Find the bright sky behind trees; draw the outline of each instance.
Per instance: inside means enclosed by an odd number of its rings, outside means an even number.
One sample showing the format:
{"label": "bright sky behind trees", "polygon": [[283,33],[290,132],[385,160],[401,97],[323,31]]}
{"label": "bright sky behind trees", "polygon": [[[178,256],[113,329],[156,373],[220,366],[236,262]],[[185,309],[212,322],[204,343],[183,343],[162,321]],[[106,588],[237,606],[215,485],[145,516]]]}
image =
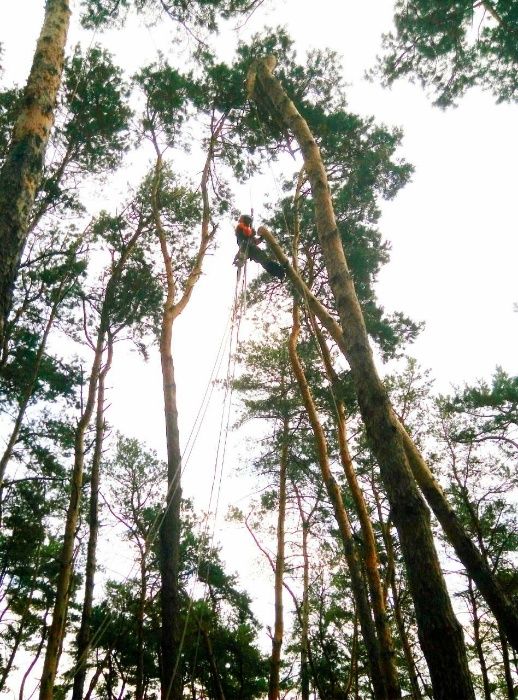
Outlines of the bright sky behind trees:
{"label": "bright sky behind trees", "polygon": [[[451,385],[488,377],[498,364],[511,374],[518,372],[518,315],[512,305],[518,301],[517,267],[518,243],[516,216],[516,165],[518,158],[516,107],[495,104],[492,96],[473,89],[456,108],[443,111],[433,107],[419,86],[400,82],[389,91],[365,80],[364,72],[374,65],[376,55],[381,49],[381,33],[390,29],[392,5],[370,0],[361,3],[321,0],[317,6],[295,0],[266,3],[237,31],[230,25],[216,42],[224,58],[231,58],[237,35],[241,39],[265,26],[286,25],[301,55],[310,47],[331,47],[343,55],[344,78],[349,85],[349,109],[404,130],[403,146],[399,154],[415,166],[413,179],[393,201],[382,204],[381,232],[392,244],[392,260],[379,275],[378,298],[389,311],[398,309],[427,325],[410,353],[425,367],[430,367],[438,388],[446,392]],[[205,277],[195,291],[191,307],[178,323],[177,370],[182,436],[187,434],[201,398],[232,301],[234,270],[231,264],[234,253],[233,220],[218,232],[219,248],[207,261]],[[123,349],[110,378],[111,421],[117,429],[143,440],[162,453],[164,443],[159,364],[156,353],[145,366],[138,355]],[[43,3],[30,0],[4,1],[0,13],[0,40],[4,46],[4,80],[24,84],[43,13]],[[155,59],[158,48],[166,54],[173,41],[171,25],[142,28],[139,20],[131,21],[123,32],[114,31],[102,37],[79,29],[73,15],[69,48],[79,39],[86,48],[100,38],[130,74],[147,61]],[[237,189],[236,207],[246,210],[253,203],[258,223],[267,197],[275,197],[282,164],[251,184]],[[212,470],[212,444],[219,420],[216,408],[209,416],[202,446],[192,454],[193,471],[187,471],[183,492],[189,497],[205,471]],[[99,208],[119,202],[127,180],[138,181],[135,174],[144,163],[132,156],[132,167],[118,181],[118,192],[108,187],[95,195]],[[245,479],[223,493],[223,501],[236,503],[254,487]],[[239,434],[233,441],[230,466],[244,451]],[[136,393],[145,415],[132,402]]]}

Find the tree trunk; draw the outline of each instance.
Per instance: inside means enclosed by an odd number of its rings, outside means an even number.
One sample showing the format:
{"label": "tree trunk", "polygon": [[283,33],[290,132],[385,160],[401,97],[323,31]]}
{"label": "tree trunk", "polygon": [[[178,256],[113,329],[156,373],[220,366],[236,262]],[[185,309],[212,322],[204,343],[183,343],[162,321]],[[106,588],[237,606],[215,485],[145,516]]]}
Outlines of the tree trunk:
{"label": "tree trunk", "polygon": [[209,661],[213,683],[214,700],[225,700],[225,697],[221,681],[221,679],[214,655],[211,641],[207,630],[200,622],[200,628],[204,641]]}
{"label": "tree trunk", "polygon": [[14,637],[12,647],[7,660],[3,659],[3,666],[0,679],[0,694],[3,690],[7,679],[10,673],[13,664],[25,630],[27,618],[31,603],[34,591],[34,588],[32,588],[25,604],[22,615],[18,623],[18,628]]}
{"label": "tree trunk", "polygon": [[506,686],[508,700],[515,700],[516,696],[511,669],[509,655],[509,651],[506,638],[504,633],[499,625],[498,629],[501,647],[502,649],[502,656]]}
{"label": "tree trunk", "polygon": [[416,667],[411,647],[405,627],[401,605],[399,592],[397,587],[395,558],[393,541],[390,529],[390,524],[384,522],[379,495],[373,484],[373,491],[376,502],[379,520],[385,546],[387,558],[387,574],[392,594],[394,616],[405,659],[410,682],[412,700],[421,700],[422,696],[417,676]]}
{"label": "tree trunk", "polygon": [[179,583],[178,579],[181,518],[181,456],[178,423],[178,416],[172,342],[174,321],[183,311],[190,300],[194,287],[202,272],[202,263],[215,231],[209,231],[210,211],[207,184],[209,178],[215,140],[223,125],[223,119],[213,132],[200,184],[203,202],[203,209],[200,242],[195,260],[184,286],[183,295],[175,302],[176,283],[174,271],[160,214],[159,194],[163,163],[161,152],[155,137],[153,141],[156,153],[156,160],[151,201],[154,222],[163,258],[167,290],[162,319],[160,346],[167,452],[167,491],[164,515],[160,526],[161,618],[161,700],[181,700],[183,683],[180,651],[181,639],[179,615],[180,611]]}
{"label": "tree trunk", "polygon": [[40,641],[29,666],[24,673],[19,690],[18,700],[24,700],[24,695],[25,685],[35,665],[37,664],[47,637],[47,619],[49,612],[49,608],[47,608],[44,615]]}
{"label": "tree trunk", "polygon": [[374,619],[380,648],[380,661],[387,684],[387,691],[389,698],[400,697],[401,693],[395,663],[395,653],[385,603],[385,598],[379,571],[379,565],[377,547],[372,523],[364,497],[356,476],[349,450],[347,438],[346,413],[344,403],[339,399],[334,391],[338,384],[338,378],[333,367],[330,353],[324,338],[312,317],[311,322],[321,349],[327,375],[331,383],[335,404],[340,458],[360,523],[364,547],[364,561]]}
{"label": "tree trunk", "polygon": [[147,583],[146,560],[144,551],[141,556],[140,569],[140,588],[137,615],[137,664],[136,683],[135,700],[144,700],[145,691],[144,674],[144,628],[145,606],[147,594]]}
{"label": "tree trunk", "polygon": [[55,602],[40,685],[40,700],[52,700],[54,684],[66,625],[67,597],[69,593],[73,570],[73,550],[79,512],[83,478],[84,458],[84,440],[94,409],[98,379],[101,369],[105,337],[109,327],[110,301],[126,262],[135,244],[142,233],[142,224],[139,225],[121,253],[118,261],[112,269],[111,275],[107,283],[101,310],[93,363],[88,388],[87,401],[75,432],[74,461],[71,478],[71,491],[65,526],[64,538],[60,558],[60,565],[57,582]]}
{"label": "tree trunk", "polygon": [[396,418],[375,366],[361,309],[347,265],[334,214],[327,177],[316,142],[306,123],[267,66],[267,60],[256,62],[255,92],[262,90],[294,135],[301,149],[314,200],[316,225],[331,288],[340,318],[347,357],[367,435],[379,465],[400,539],[415,607],[421,645],[429,667],[436,700],[451,698],[473,700],[474,696],[467,660],[462,630],[454,614],[433,541],[429,512],[415,484]]}
{"label": "tree trunk", "polygon": [[332,504],[339,529],[351,578],[351,585],[369,661],[370,674],[377,699],[387,698],[387,684],[380,663],[380,651],[362,574],[361,566],[354,542],[351,528],[340,490],[330,470],[326,440],[303,368],[296,349],[300,326],[298,306],[294,301],[293,310],[293,324],[289,342],[289,351],[291,363],[314,434],[316,450],[323,480],[330,500]]}
{"label": "tree trunk", "polygon": [[44,20],[37,44],[31,69],[25,88],[21,109],[15,124],[9,149],[4,163],[0,171],[0,249],[2,253],[0,260],[0,347],[6,322],[12,303],[13,289],[26,240],[30,214],[41,179],[46,148],[54,121],[54,112],[63,69],[64,53],[70,17],[69,0],[47,0]]}
{"label": "tree trunk", "polygon": [[107,359],[99,375],[97,396],[96,428],[94,453],[92,458],[89,511],[89,538],[87,548],[87,555],[85,577],[85,589],[80,628],[77,637],[76,664],[72,696],[72,700],[82,700],[87,668],[91,631],[91,620],[96,569],[96,558],[99,523],[98,507],[100,483],[100,469],[105,431],[104,409],[105,393],[105,379],[111,367],[113,355],[113,338],[108,333]]}
{"label": "tree trunk", "polygon": [[478,613],[478,608],[472,582],[471,579],[468,579],[468,594],[471,607],[471,611],[473,624],[473,631],[475,647],[477,654],[481,671],[485,700],[491,700],[491,693],[488,675],[487,665],[485,659],[480,632],[480,619]]}
{"label": "tree trunk", "polygon": [[90,378],[86,405],[75,432],[74,463],[71,479],[71,493],[66,518],[64,537],[60,558],[60,567],[57,581],[55,602],[40,685],[40,700],[52,700],[54,684],[60,655],[59,651],[62,643],[65,631],[67,602],[68,593],[73,571],[73,550],[79,512],[83,477],[84,457],[84,437],[92,415],[95,401],[97,382],[101,366],[105,333],[104,325],[99,330]]}
{"label": "tree trunk", "polygon": [[[441,487],[402,424],[393,416],[395,423],[404,443],[404,448],[414,477],[449,541],[470,577],[474,580],[478,589],[501,627],[513,649],[518,650],[518,612],[505,594],[491,569],[464,529],[454,510],[450,505]],[[298,274],[290,265],[289,261],[271,232],[263,226],[258,231],[264,238],[286,271],[288,276],[311,310],[329,333],[346,359],[348,352],[342,328],[312,293]]]}
{"label": "tree trunk", "polygon": [[288,419],[285,417],[283,425],[279,477],[279,495],[277,529],[277,548],[275,565],[274,602],[274,628],[272,638],[272,648],[270,660],[268,700],[280,700],[280,682],[281,648],[283,640],[284,625],[283,608],[283,584],[285,560],[285,529],[287,486],[288,447]]}

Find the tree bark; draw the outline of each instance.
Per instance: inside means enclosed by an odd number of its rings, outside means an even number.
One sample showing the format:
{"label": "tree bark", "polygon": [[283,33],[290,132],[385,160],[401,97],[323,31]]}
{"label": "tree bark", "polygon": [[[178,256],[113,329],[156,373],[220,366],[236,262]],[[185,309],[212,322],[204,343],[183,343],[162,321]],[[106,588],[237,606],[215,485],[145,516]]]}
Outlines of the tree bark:
{"label": "tree bark", "polygon": [[163,163],[161,151],[155,138],[153,142],[156,154],[156,160],[151,204],[156,232],[159,240],[164,266],[167,292],[163,310],[160,340],[160,347],[167,453],[167,491],[164,515],[160,525],[161,621],[161,700],[181,700],[183,683],[180,653],[181,639],[179,616],[181,604],[178,579],[181,518],[181,457],[174,363],[172,351],[173,343],[173,325],[175,320],[183,311],[190,300],[194,287],[202,272],[202,263],[215,231],[209,231],[210,209],[207,185],[209,178],[215,140],[224,123],[220,121],[212,135],[201,181],[203,208],[200,243],[194,264],[185,283],[182,295],[175,301],[176,283],[172,261],[160,215],[159,192]]}
{"label": "tree bark", "polygon": [[338,384],[338,379],[333,367],[330,353],[324,338],[313,317],[311,323],[321,349],[325,367],[332,388],[335,405],[340,458],[358,516],[363,537],[364,553],[364,561],[371,602],[380,650],[380,661],[387,684],[387,692],[389,697],[400,697],[401,693],[395,663],[395,652],[385,604],[385,598],[379,571],[379,565],[377,547],[372,523],[365,500],[354,469],[348,445],[347,434],[346,413],[344,403],[338,398],[334,390]]}
{"label": "tree bark", "polygon": [[105,431],[104,409],[105,393],[105,379],[111,367],[113,356],[113,338],[108,333],[107,354],[107,359],[99,374],[97,398],[95,445],[92,459],[90,492],[89,515],[88,521],[89,527],[89,535],[85,575],[85,589],[80,628],[77,637],[76,663],[72,696],[72,700],[82,700],[86,675],[91,633],[91,620],[96,569],[97,542],[99,529],[99,516],[98,509],[100,482],[100,469]]}
{"label": "tree bark", "polygon": [[85,444],[84,438],[94,410],[98,378],[101,370],[105,337],[109,327],[110,304],[111,298],[125,264],[135,244],[142,233],[142,226],[139,225],[121,253],[118,261],[114,266],[107,284],[102,305],[92,367],[90,376],[86,403],[75,432],[74,461],[71,478],[71,491],[69,505],[67,511],[63,543],[60,558],[60,566],[57,581],[55,602],[40,684],[40,700],[52,700],[54,684],[66,625],[67,602],[73,571],[73,557],[74,543],[79,513],[83,476]]}
{"label": "tree bark", "polygon": [[[388,698],[387,683],[380,662],[380,650],[362,574],[360,561],[356,549],[348,516],[344,506],[340,489],[330,470],[326,440],[313,399],[297,350],[297,343],[300,327],[298,304],[293,302],[293,324],[289,342],[289,353],[292,366],[312,428],[315,439],[315,445],[323,480],[330,500],[332,504],[342,541],[351,579],[351,586],[358,613],[362,633],[367,650],[371,677],[376,699]],[[398,694],[390,697],[399,697]]]}
{"label": "tree bark", "polygon": [[491,692],[488,675],[487,665],[485,659],[480,632],[480,621],[477,602],[471,579],[468,579],[468,594],[471,607],[471,611],[473,624],[473,631],[475,647],[477,654],[481,671],[485,700],[491,700]]}
{"label": "tree bark", "polygon": [[420,640],[430,671],[435,698],[439,700],[455,697],[459,700],[473,700],[474,696],[461,627],[454,614],[433,541],[429,512],[415,484],[397,421],[375,366],[361,309],[347,264],[335,219],[327,177],[316,142],[306,123],[269,69],[266,60],[255,63],[256,78],[253,88],[255,96],[260,90],[292,131],[301,149],[314,200],[316,226],[330,285],[338,311],[349,365],[368,438],[379,465],[400,539],[415,607]]}
{"label": "tree bark", "polygon": [[506,689],[508,700],[515,700],[516,696],[510,662],[509,655],[509,651],[505,634],[504,633],[500,626],[498,626],[499,637],[502,650],[502,658],[504,670],[504,676],[506,684]]}
{"label": "tree bark", "polygon": [[379,494],[373,481],[373,492],[376,503],[379,521],[385,547],[387,558],[387,578],[392,592],[393,610],[399,637],[403,650],[410,682],[412,700],[421,700],[422,696],[417,675],[415,662],[404,621],[401,605],[400,595],[398,590],[396,576],[396,567],[393,538],[391,532],[390,523],[384,522]]}
{"label": "tree bark", "polygon": [[[507,637],[509,644],[518,652],[518,612],[505,594],[488,564],[470,538],[447,499],[441,486],[435,478],[423,457],[401,423],[394,417],[395,424],[402,438],[406,455],[414,477],[450,543],[470,576],[476,584],[478,589]],[[348,352],[341,326],[328,312],[320,302],[311,292],[297,272],[290,266],[289,261],[275,238],[267,228],[260,227],[258,232],[266,241],[286,271],[288,277],[298,291],[302,295],[310,310],[314,313],[336,343],[346,360]]]}
{"label": "tree bark", "polygon": [[26,241],[29,218],[42,175],[45,153],[54,120],[54,112],[63,69],[64,53],[70,17],[69,0],[47,0],[44,20],[35,51],[33,62],[25,88],[21,109],[15,124],[9,149],[4,163],[0,171],[0,249],[2,253],[0,260],[0,347],[12,301],[14,285]]}
{"label": "tree bark", "polygon": [[288,444],[288,417],[283,420],[282,439],[282,448],[280,457],[278,515],[277,524],[277,547],[275,565],[274,592],[274,629],[272,637],[272,648],[270,660],[268,700],[280,700],[280,679],[281,651],[284,629],[283,602],[283,584],[285,561],[285,528],[287,488]]}

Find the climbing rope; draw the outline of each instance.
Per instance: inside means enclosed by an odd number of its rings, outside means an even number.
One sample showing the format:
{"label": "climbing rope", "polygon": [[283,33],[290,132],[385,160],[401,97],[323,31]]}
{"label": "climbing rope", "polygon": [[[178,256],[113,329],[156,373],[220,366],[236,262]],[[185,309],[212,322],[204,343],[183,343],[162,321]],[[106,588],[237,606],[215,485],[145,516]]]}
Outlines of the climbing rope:
{"label": "climbing rope", "polygon": [[[173,497],[179,487],[186,470],[211,400],[216,382],[216,378],[222,366],[226,347],[228,342],[228,356],[224,397],[208,508],[204,526],[204,535],[208,533],[210,512],[217,476],[220,450],[223,445],[214,521],[210,542],[214,541],[217,514],[219,506],[228,434],[230,425],[232,388],[237,360],[235,356],[239,343],[239,334],[243,309],[242,301],[246,279],[246,273],[241,280],[241,270],[237,269],[236,283],[233,295],[233,301],[227,321],[200,405],[181,457],[181,466],[180,478],[169,486],[166,498],[167,508],[161,513],[157,515],[149,530],[145,545],[148,550],[156,539]],[[114,613],[110,611],[90,640],[89,647],[83,658],[78,660],[73,673],[68,676],[70,682],[87,663],[89,651],[100,642],[112,622]],[[192,594],[197,581],[193,581],[186,618],[173,674],[167,696],[169,695],[180,661],[193,602]],[[201,535],[197,553],[197,572],[200,568],[204,537]],[[135,561],[126,576],[121,582],[121,586],[128,582],[138,565]],[[222,436],[225,414],[226,420],[225,436],[222,444]]]}

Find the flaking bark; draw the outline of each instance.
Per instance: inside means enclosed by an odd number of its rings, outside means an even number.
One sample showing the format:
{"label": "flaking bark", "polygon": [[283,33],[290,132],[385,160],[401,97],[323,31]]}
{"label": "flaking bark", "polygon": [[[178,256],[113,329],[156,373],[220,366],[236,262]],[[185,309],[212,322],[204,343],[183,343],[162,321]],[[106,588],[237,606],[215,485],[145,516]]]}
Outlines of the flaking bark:
{"label": "flaking bark", "polygon": [[47,0],[43,24],[37,44],[31,69],[24,92],[21,109],[15,124],[8,152],[0,173],[0,269],[0,347],[2,340],[6,321],[11,308],[14,285],[26,241],[30,214],[41,179],[46,149],[53,124],[55,107],[63,69],[64,53],[69,24],[70,12],[68,0]]}
{"label": "flaking bark", "polygon": [[463,700],[473,700],[474,694],[468,667],[462,629],[454,614],[434,544],[428,510],[415,484],[397,421],[375,366],[361,309],[345,257],[335,218],[327,177],[316,142],[308,126],[265,63],[260,61],[256,66],[256,78],[251,88],[255,98],[259,94],[266,98],[294,135],[300,146],[314,201],[316,226],[330,285],[335,301],[342,328],[347,360],[350,366],[360,409],[370,443],[378,462],[400,539],[417,618],[420,642],[429,667],[436,700],[446,700],[453,697]]}

